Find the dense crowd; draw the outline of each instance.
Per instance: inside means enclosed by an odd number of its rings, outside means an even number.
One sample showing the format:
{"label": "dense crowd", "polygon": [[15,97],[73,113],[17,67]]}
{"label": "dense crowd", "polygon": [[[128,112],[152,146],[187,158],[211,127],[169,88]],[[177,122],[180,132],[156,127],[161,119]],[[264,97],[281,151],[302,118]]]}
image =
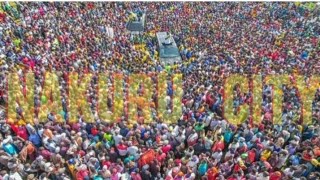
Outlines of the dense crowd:
{"label": "dense crowd", "polygon": [[[313,104],[312,125],[302,125],[300,111],[301,105],[295,88],[284,86],[282,124],[271,124],[272,104],[272,87],[267,85],[263,85],[262,124],[252,124],[249,119],[238,125],[229,124],[223,113],[223,80],[233,73],[239,73],[249,77],[253,74],[260,74],[264,77],[269,74],[284,74],[299,73],[305,76],[306,81],[313,75],[319,74],[320,66],[320,8],[317,4],[283,3],[264,2],[260,3],[211,2],[116,2],[79,3],[57,2],[18,2],[14,7],[12,3],[2,3],[0,14],[0,101],[2,107],[7,107],[7,76],[9,72],[17,71],[22,83],[24,72],[31,70],[35,73],[35,113],[41,104],[41,92],[45,72],[57,72],[59,79],[64,119],[64,124],[55,122],[55,112],[48,113],[47,124],[35,117],[33,125],[24,121],[22,114],[23,109],[17,105],[17,118],[14,123],[7,123],[5,108],[1,108],[0,159],[0,179],[53,179],[57,180],[74,179],[146,180],[150,179],[180,180],[205,179],[209,180],[222,179],[234,180],[243,179],[253,180],[308,179],[315,180],[320,178],[320,88],[315,95]],[[68,72],[76,72],[82,75],[89,72],[94,74],[86,95],[92,111],[97,111],[97,93],[96,86],[98,73],[123,73],[125,77],[134,72],[160,72],[166,71],[170,74],[183,73],[182,118],[172,120],[172,124],[164,123],[154,108],[151,124],[145,124],[141,122],[128,126],[128,119],[125,115],[115,123],[107,123],[95,116],[95,123],[86,123],[80,117],[78,123],[69,123],[67,98],[68,90]],[[172,34],[179,48],[183,63],[170,66],[158,61],[157,42],[155,32],[166,31]],[[126,29],[126,24],[132,12],[146,12],[145,31],[139,35],[145,47],[132,42],[130,33]],[[252,93],[242,93],[235,89],[234,108],[251,101]],[[114,38],[109,37],[107,30],[110,27],[114,29]],[[157,89],[155,87],[152,101],[156,104]],[[172,89],[169,85],[168,96],[172,95]],[[124,88],[124,94],[129,93]],[[114,82],[111,76],[109,81]]]}

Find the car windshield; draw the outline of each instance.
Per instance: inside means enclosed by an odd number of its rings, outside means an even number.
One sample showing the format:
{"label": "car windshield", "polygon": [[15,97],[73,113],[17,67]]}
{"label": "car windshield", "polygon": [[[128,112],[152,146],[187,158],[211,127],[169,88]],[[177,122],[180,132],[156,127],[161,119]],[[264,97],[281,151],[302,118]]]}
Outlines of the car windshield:
{"label": "car windshield", "polygon": [[168,58],[180,56],[178,49],[173,47],[163,47],[165,48],[161,48],[160,51],[160,57],[163,58]]}

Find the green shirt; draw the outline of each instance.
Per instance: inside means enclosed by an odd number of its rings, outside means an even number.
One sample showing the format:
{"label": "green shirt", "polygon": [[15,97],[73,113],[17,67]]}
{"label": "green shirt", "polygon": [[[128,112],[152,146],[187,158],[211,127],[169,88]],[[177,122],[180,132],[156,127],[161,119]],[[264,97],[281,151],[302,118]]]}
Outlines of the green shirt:
{"label": "green shirt", "polygon": [[14,39],[14,41],[13,42],[16,47],[20,46],[21,40],[19,39]]}
{"label": "green shirt", "polygon": [[111,134],[105,133],[103,137],[104,139],[110,142],[114,139],[113,138]]}
{"label": "green shirt", "polygon": [[195,130],[198,131],[202,131],[203,130],[205,125],[203,124],[198,124],[195,126]]}

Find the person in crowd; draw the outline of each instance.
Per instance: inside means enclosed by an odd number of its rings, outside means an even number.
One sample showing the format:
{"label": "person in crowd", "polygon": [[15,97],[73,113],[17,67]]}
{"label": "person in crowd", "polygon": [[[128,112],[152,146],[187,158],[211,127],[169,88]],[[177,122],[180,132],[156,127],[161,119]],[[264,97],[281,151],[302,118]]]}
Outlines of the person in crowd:
{"label": "person in crowd", "polygon": [[[0,17],[0,179],[43,179],[66,180],[70,179],[85,180],[91,179],[124,180],[185,180],[206,179],[210,180],[227,179],[273,180],[288,179],[320,179],[320,88],[316,90],[312,104],[312,124],[303,124],[301,112],[302,105],[297,88],[287,85],[282,86],[283,96],[281,124],[272,124],[273,108],[273,86],[263,83],[261,123],[252,123],[250,115],[238,124],[229,124],[224,111],[225,96],[224,91],[224,79],[231,74],[238,73],[251,78],[255,73],[265,77],[272,74],[290,74],[290,82],[296,82],[294,74],[300,73],[309,87],[312,76],[320,73],[320,50],[320,7],[317,3],[279,2],[189,2],[5,2],[0,2]],[[151,83],[158,84],[157,78],[153,74],[165,72],[170,76],[180,72],[183,76],[181,107],[182,113],[180,118],[169,117],[171,123],[165,122],[158,111],[159,93],[157,84],[150,90],[141,85],[136,89],[138,96],[150,91],[151,119],[144,119],[141,115],[145,111],[142,107],[137,108],[138,120],[131,120],[126,112],[119,118],[112,121],[99,117],[99,92],[98,85],[100,74],[122,74],[127,80],[132,73],[143,73],[151,76]],[[10,73],[17,73],[23,94],[26,95],[30,89],[25,87],[27,72],[34,72],[34,119],[28,119],[27,111],[19,99],[15,100],[16,119],[9,122],[5,111],[9,101],[8,88]],[[70,122],[70,110],[68,96],[71,90],[69,73],[78,73],[81,78],[90,73],[92,77],[83,96],[78,98],[87,100],[94,118],[87,122],[79,112],[77,122]],[[155,34],[161,31],[168,32],[179,48],[182,61],[169,65],[159,61],[158,45]],[[60,112],[46,112],[44,116],[39,116],[42,112],[40,107],[48,101],[55,101],[43,92],[47,72],[54,72],[57,76],[58,85],[53,87],[59,92],[60,105],[52,103],[54,107],[62,106]],[[146,12],[145,30],[138,37],[140,42],[133,41],[125,26],[133,14],[141,15]],[[252,92],[244,93],[236,85],[232,104],[235,115],[240,111],[241,106],[252,102]],[[106,113],[112,113],[119,110],[112,100],[120,93],[128,97],[130,85],[127,81],[122,82],[123,92],[112,92],[106,99],[107,105]],[[168,82],[164,102],[168,107],[172,105],[171,98],[175,93],[175,86]],[[108,87],[114,87],[116,76],[111,76],[106,79]],[[125,100],[126,110],[130,102]]]}

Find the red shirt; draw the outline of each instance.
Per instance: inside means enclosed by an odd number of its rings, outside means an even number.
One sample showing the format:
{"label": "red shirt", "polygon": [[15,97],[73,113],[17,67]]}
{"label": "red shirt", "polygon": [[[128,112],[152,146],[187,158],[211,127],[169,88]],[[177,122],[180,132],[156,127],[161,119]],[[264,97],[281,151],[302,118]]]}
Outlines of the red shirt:
{"label": "red shirt", "polygon": [[209,169],[207,173],[208,179],[209,180],[216,180],[216,179],[218,175],[218,173],[214,172],[213,168],[212,168],[210,169]]}
{"label": "red shirt", "polygon": [[219,141],[217,142],[216,142],[212,148],[212,152],[213,150],[214,152],[218,150],[218,149],[223,150],[225,146],[223,141]]}
{"label": "red shirt", "polygon": [[92,128],[91,130],[91,134],[94,135],[94,136],[98,134],[99,132],[96,128]]}
{"label": "red shirt", "polygon": [[278,174],[275,172],[271,173],[271,174],[269,178],[269,180],[280,180],[281,178],[281,174],[282,173]]}
{"label": "red shirt", "polygon": [[171,150],[171,145],[166,145],[161,148],[162,152],[166,154],[167,153]]}
{"label": "red shirt", "polygon": [[166,153],[161,153],[163,154],[158,154],[157,156],[157,160],[161,163],[165,160],[166,156]]}
{"label": "red shirt", "polygon": [[18,125],[14,124],[13,125],[12,123],[11,128],[16,135],[18,132],[18,127],[19,129]]}
{"label": "red shirt", "polygon": [[314,38],[311,38],[311,43],[312,41],[313,46],[317,46],[318,40],[316,37],[312,37]]}
{"label": "red shirt", "polygon": [[86,156],[85,155],[86,153],[82,150],[80,150],[76,153],[80,155],[80,157]]}
{"label": "red shirt", "polygon": [[206,103],[210,106],[212,106],[213,105],[215,100],[213,99],[209,93],[207,93],[206,98]]}
{"label": "red shirt", "polygon": [[28,140],[28,136],[27,131],[25,127],[19,127],[17,134],[17,135],[25,140]]}
{"label": "red shirt", "polygon": [[277,51],[271,54],[271,59],[274,60],[278,60],[279,56],[279,53]]}
{"label": "red shirt", "polygon": [[6,14],[4,13],[0,13],[0,22],[5,22]]}
{"label": "red shirt", "polygon": [[50,160],[51,154],[51,152],[45,149],[43,150],[42,150],[40,154],[41,154],[41,157],[42,155],[44,159],[49,160]]}
{"label": "red shirt", "polygon": [[92,3],[88,3],[88,9],[93,9],[94,8],[94,4]]}
{"label": "red shirt", "polygon": [[303,156],[302,154],[303,159],[307,161],[311,161],[312,157],[312,155],[305,151],[304,153],[303,151]]}
{"label": "red shirt", "polygon": [[103,162],[102,160],[102,166],[107,166],[107,168],[110,168],[111,164],[111,162],[109,161],[104,160]]}
{"label": "red shirt", "polygon": [[249,160],[251,163],[255,161],[256,154],[255,151],[252,150],[248,152],[248,156]]}
{"label": "red shirt", "polygon": [[26,128],[23,126],[19,127],[18,125],[13,125],[15,124],[11,125],[11,129],[13,130],[16,135],[24,139],[24,140],[28,140],[28,134]]}
{"label": "red shirt", "polygon": [[132,172],[131,177],[131,179],[134,180],[142,180],[141,176],[139,175],[141,174],[133,174]]}
{"label": "red shirt", "polygon": [[76,131],[79,131],[80,127],[80,124],[79,123],[76,123],[72,124],[72,129]]}
{"label": "red shirt", "polygon": [[117,147],[118,151],[119,151],[119,155],[121,156],[125,156],[127,152],[127,148],[129,148],[127,146],[123,144],[119,144]]}
{"label": "red shirt", "polygon": [[84,178],[89,176],[89,174],[88,170],[80,170],[82,171],[78,171],[78,173],[76,175],[77,180],[83,180]]}
{"label": "red shirt", "polygon": [[236,180],[238,179],[234,177],[230,177],[226,180]]}

